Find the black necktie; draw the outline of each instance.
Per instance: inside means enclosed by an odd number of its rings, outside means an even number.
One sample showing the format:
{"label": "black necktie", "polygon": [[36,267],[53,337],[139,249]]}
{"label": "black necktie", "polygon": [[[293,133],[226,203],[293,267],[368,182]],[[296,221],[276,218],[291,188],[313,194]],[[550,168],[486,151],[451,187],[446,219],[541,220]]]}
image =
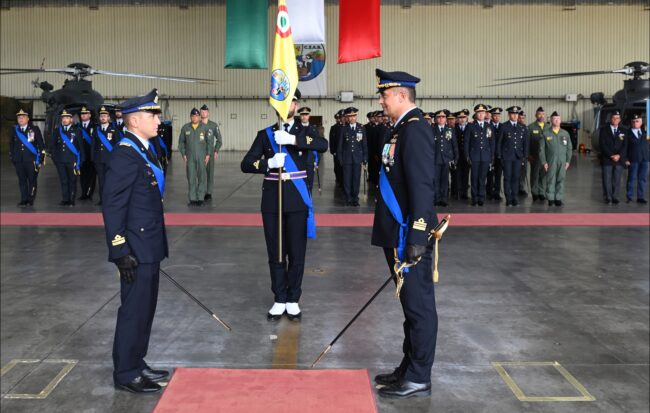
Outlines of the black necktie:
{"label": "black necktie", "polygon": [[618,131],[616,128],[613,130],[613,134],[616,135]]}
{"label": "black necktie", "polygon": [[289,123],[284,123],[284,125],[283,126],[285,131],[288,132],[289,130],[289,125],[290,127]]}

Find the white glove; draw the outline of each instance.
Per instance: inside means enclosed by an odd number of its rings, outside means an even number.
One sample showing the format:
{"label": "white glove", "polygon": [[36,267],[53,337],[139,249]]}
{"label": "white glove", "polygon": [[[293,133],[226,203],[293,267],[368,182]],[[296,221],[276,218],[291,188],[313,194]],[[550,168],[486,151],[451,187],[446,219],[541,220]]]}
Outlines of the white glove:
{"label": "white glove", "polygon": [[279,130],[274,132],[274,136],[275,140],[278,145],[295,145],[296,143],[296,137],[293,135],[287,132],[282,130]]}
{"label": "white glove", "polygon": [[286,153],[276,153],[272,158],[268,160],[267,164],[270,169],[283,167],[284,165]]}

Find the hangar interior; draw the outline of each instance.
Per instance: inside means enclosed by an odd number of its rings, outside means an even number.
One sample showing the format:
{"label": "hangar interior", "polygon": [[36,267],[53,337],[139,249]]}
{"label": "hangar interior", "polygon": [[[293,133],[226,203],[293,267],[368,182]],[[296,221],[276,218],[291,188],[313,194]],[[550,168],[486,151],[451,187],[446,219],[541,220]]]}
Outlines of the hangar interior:
{"label": "hangar interior", "polygon": [[[60,67],[82,61],[97,69],[216,79],[213,86],[95,76],[88,78],[107,101],[116,102],[159,88],[165,117],[174,123],[174,146],[192,108],[207,104],[223,135],[223,152],[216,164],[213,202],[199,210],[188,207],[185,169],[177,152],[172,156],[165,195],[170,255],[160,266],[234,328],[227,332],[162,276],[148,359],[152,367],[309,370],[314,359],[388,276],[382,252],[369,244],[375,192],[370,187],[357,210],[343,206],[333,178],[331,156],[325,156],[321,168],[322,192],[313,196],[320,222],[317,239],[308,241],[302,302],[303,321],[268,323],[265,316],[272,299],[263,232],[260,224],[240,225],[237,215],[253,221],[258,218],[262,178],[240,173],[239,164],[257,132],[275,116],[268,103],[268,70],[224,69],[225,1],[171,0],[110,1],[4,0],[0,2],[0,66],[7,67]],[[436,212],[453,216],[440,248],[440,281],[436,286],[439,329],[431,397],[396,401],[375,397],[372,408],[379,412],[530,412],[639,413],[649,411],[650,363],[649,358],[650,234],[647,204],[603,205],[599,165],[595,153],[574,153],[567,177],[565,206],[558,209],[524,199],[517,211],[489,201],[482,211],[460,201]],[[497,78],[535,74],[614,69],[633,61],[650,61],[650,5],[649,1],[381,0],[381,58],[337,65],[338,1],[326,0],[327,95],[302,99],[329,131],[335,111],[352,104],[364,113],[378,108],[374,69],[403,70],[421,77],[416,104],[425,110],[472,108],[477,103],[523,107],[531,120],[538,105],[581,123],[579,141],[589,147],[595,113],[589,95],[602,91],[608,100],[622,87],[624,76],[615,73],[483,89]],[[106,260],[106,245],[99,207],[81,202],[73,209],[60,209],[56,170],[47,164],[39,176],[39,195],[34,208],[17,210],[16,172],[3,151],[0,163],[1,407],[3,412],[154,412],[161,395],[139,396],[113,389],[111,350],[120,295],[115,266]],[[370,377],[393,369],[401,356],[403,314],[392,287],[385,289],[319,364],[318,369],[367,369]],[[33,105],[33,119],[42,119],[46,108],[32,84],[37,75],[0,76],[0,95]],[[61,87],[64,76],[40,72],[38,79]],[[271,1],[268,8],[269,28],[274,27],[278,3]],[[354,92],[354,102],[339,102],[342,90]],[[332,223],[333,214],[357,221],[350,224]],[[285,412],[295,411],[291,400],[281,398]],[[3,130],[15,114],[3,111]],[[212,411],[229,411],[216,399]],[[269,64],[274,39],[269,35]]]}

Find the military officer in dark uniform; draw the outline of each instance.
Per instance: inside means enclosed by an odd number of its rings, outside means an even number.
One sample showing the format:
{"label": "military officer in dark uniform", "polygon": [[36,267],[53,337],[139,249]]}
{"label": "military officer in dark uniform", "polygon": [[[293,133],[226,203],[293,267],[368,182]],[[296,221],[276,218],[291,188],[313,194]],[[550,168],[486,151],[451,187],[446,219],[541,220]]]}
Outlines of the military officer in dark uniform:
{"label": "military officer in dark uniform", "polygon": [[332,125],[329,132],[329,148],[330,152],[333,156],[334,162],[334,170],[335,176],[336,186],[340,188],[343,184],[342,171],[342,167],[337,154],[339,139],[340,141],[341,130],[344,126],[344,110],[342,109],[335,114],[335,124]]}
{"label": "military officer in dark uniform", "polygon": [[631,126],[626,133],[628,152],[626,158],[626,164],[629,168],[628,172],[626,194],[628,203],[631,202],[634,195],[635,184],[636,182],[636,198],[638,203],[646,204],[645,193],[647,178],[650,162],[650,136],[647,132],[643,130],[643,124],[642,117],[638,114],[633,114],[631,121]]}
{"label": "military officer in dark uniform", "polygon": [[457,122],[454,129],[458,148],[458,160],[455,166],[455,169],[452,174],[452,193],[454,199],[468,200],[469,179],[470,169],[464,149],[465,130],[466,130],[469,113],[469,109],[464,109],[456,113]]}
{"label": "military officer in dark uniform", "polygon": [[[306,181],[310,194],[313,187],[314,177],[318,169],[320,162],[320,156],[318,151],[308,151],[308,164],[313,166],[307,169],[307,177]],[[310,123],[311,109],[310,107],[304,106],[299,109],[298,114],[300,118],[300,125],[304,128],[308,128],[307,135],[312,137],[321,136],[315,126]]]}
{"label": "military officer in dark uniform", "polygon": [[19,207],[32,206],[36,194],[38,171],[39,171],[45,156],[43,138],[40,129],[36,126],[29,123],[29,115],[21,108],[16,114],[17,120],[17,124],[14,128],[11,135],[9,155],[11,161],[15,167],[19,182],[19,187],[21,195],[21,199],[18,205]]}
{"label": "military officer in dark uniform", "polygon": [[160,111],[156,89],[146,95],[127,100],[120,105],[125,121],[124,137],[111,153],[105,177],[102,209],[105,226],[106,239],[109,251],[108,259],[117,265],[120,276],[121,305],[118,311],[113,349],[114,377],[115,386],[119,389],[137,393],[148,393],[160,391],[161,387],[158,383],[167,380],[169,372],[162,370],[152,370],[145,361],[157,302],[160,262],[169,254],[163,212],[164,177],[161,167],[150,149],[150,139],[156,137]]}
{"label": "military officer in dark uniform", "polygon": [[366,168],[368,157],[367,138],[365,130],[361,124],[356,122],[358,109],[353,107],[345,108],[346,125],[342,128],[337,151],[338,157],[343,169],[343,184],[347,205],[354,206],[359,206],[359,193],[362,163]]}
{"label": "military officer in dark uniform", "polygon": [[458,146],[453,128],[447,126],[447,110],[440,110],[434,113],[435,124],[433,126],[434,149],[435,185],[436,194],[435,205],[444,207],[448,206],[449,180],[449,175],[450,165],[456,163],[458,159]]}
{"label": "military officer in dark uniform", "polygon": [[[314,166],[309,164],[309,151],[316,151],[323,154],[327,149],[327,141],[318,135],[310,136],[311,130],[294,121],[294,115],[301,92],[297,89],[287,119],[281,131],[276,124],[258,132],[253,144],[241,162],[241,170],[245,173],[264,174],[261,207],[271,280],[271,287],[274,294],[274,303],[267,315],[268,321],[278,321],[286,311],[289,320],[301,320],[301,311],[299,305],[308,233],[310,237],[315,236],[315,223],[312,228],[313,211],[310,195],[306,186],[307,169]],[[282,222],[283,226],[282,255],[283,259],[279,262],[278,245],[278,179],[282,179]],[[275,148],[279,151],[279,145],[282,145],[282,152],[277,152]],[[278,168],[284,168],[280,177]],[[292,172],[291,164],[297,168]],[[286,157],[290,157],[291,161],[285,161]]]}
{"label": "military officer in dark uniform", "polygon": [[110,121],[110,113],[103,105],[99,111],[99,124],[95,126],[92,136],[92,149],[91,153],[97,174],[99,185],[99,201],[96,205],[102,205],[102,193],[105,181],[105,176],[107,165],[109,161],[111,152],[119,142],[119,137],[117,129]]}
{"label": "military officer in dark uniform", "polygon": [[171,122],[167,121],[163,121],[161,118],[161,122],[157,130],[157,136],[150,141],[152,144],[155,151],[156,156],[163,169],[165,176],[167,172],[168,166],[171,156],[170,145],[168,145],[166,136],[168,132],[171,134]]}
{"label": "military officer in dark uniform", "polygon": [[96,175],[96,169],[92,159],[92,137],[94,133],[95,123],[91,119],[91,112],[84,105],[79,112],[80,120],[77,126],[82,135],[81,143],[84,154],[84,158],[80,170],[81,195],[78,200],[91,200],[94,193],[97,178]]}
{"label": "military officer in dark uniform", "polygon": [[437,217],[433,205],[435,196],[433,163],[435,155],[432,127],[424,120],[415,104],[415,86],[420,80],[404,72],[387,72],[377,69],[379,102],[395,124],[382,152],[382,167],[380,179],[380,192],[375,212],[372,236],[372,244],[383,248],[388,267],[392,273],[396,261],[414,264],[405,276],[400,298],[405,318],[403,326],[405,336],[402,348],[404,354],[400,365],[391,373],[376,375],[375,383],[386,386],[379,390],[379,396],[394,398],[431,395],[431,372],[435,353],[437,333],[437,316],[434,289],[431,270],[433,246],[427,235],[437,224]]}
{"label": "military officer in dark uniform", "polygon": [[457,113],[455,112],[451,112],[447,110],[446,112],[447,114],[447,126],[453,130],[455,128],[457,121]]}
{"label": "military officer in dark uniform", "polygon": [[80,130],[74,125],[72,125],[72,114],[65,109],[60,113],[61,125],[54,130],[54,134],[51,141],[49,151],[56,166],[61,185],[62,197],[60,205],[65,206],[74,206],[77,186],[77,177],[80,173],[80,167],[85,158],[85,154],[81,142],[84,139]]}
{"label": "military officer in dark uniform", "polygon": [[627,141],[625,137],[626,131],[620,124],[621,118],[619,110],[615,110],[611,115],[609,123],[601,127],[599,131],[599,144],[601,151],[602,175],[602,183],[605,196],[605,202],[608,203],[619,204],[618,193],[624,164],[625,164],[627,153]]}
{"label": "military officer in dark uniform", "polygon": [[486,195],[486,186],[487,174],[490,167],[494,160],[496,138],[490,125],[484,119],[487,108],[484,104],[479,104],[474,107],[475,117],[475,121],[468,125],[466,128],[464,139],[464,150],[467,161],[471,168],[471,186],[472,206],[478,205],[483,206]]}
{"label": "military officer in dark uniform", "polygon": [[119,138],[120,139],[124,136],[124,132],[125,126],[123,118],[122,112],[119,107],[117,107],[114,112],[115,119],[113,122],[113,126],[118,130]]}
{"label": "military officer in dark uniform", "polygon": [[[491,199],[501,201],[502,197],[500,196],[502,175],[502,166],[499,161],[495,161],[488,172],[487,178],[486,189],[487,199]],[[492,128],[495,140],[498,137],[501,124],[502,107],[495,107],[490,110],[491,119],[489,123]]]}
{"label": "military officer in dark uniform", "polygon": [[376,121],[376,112],[372,111],[367,113],[368,122],[363,126],[366,132],[367,137],[368,157],[368,183],[374,187],[377,183],[381,152],[380,151],[381,144],[379,142],[380,137],[378,134],[378,125]]}
{"label": "military officer in dark uniform", "polygon": [[518,205],[517,195],[522,163],[524,166],[528,156],[528,131],[527,127],[518,122],[518,115],[521,109],[519,106],[512,106],[507,109],[509,120],[501,124],[497,137],[496,156],[498,160],[497,163],[501,163],[503,167],[504,177],[504,192],[506,200],[506,206],[514,206]]}

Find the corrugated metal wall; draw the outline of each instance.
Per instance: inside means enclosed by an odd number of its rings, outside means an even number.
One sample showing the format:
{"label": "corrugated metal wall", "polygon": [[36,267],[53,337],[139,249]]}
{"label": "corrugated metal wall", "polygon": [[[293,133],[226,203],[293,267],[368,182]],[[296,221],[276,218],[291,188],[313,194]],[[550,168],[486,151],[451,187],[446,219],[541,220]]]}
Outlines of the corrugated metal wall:
{"label": "corrugated metal wall", "polygon": [[[332,114],[344,105],[333,100],[340,90],[352,90],[359,98],[353,104],[363,112],[378,109],[374,93],[374,67],[409,71],[423,78],[418,90],[419,103],[426,111],[446,107],[456,111],[482,100],[505,107],[513,103],[520,105],[530,114],[541,104],[550,110],[557,109],[570,118],[573,106],[557,98],[569,93],[589,94],[599,90],[611,95],[622,86],[623,75],[611,75],[586,77],[493,88],[478,88],[498,77],[615,68],[634,60],[650,61],[650,14],[643,5],[579,6],[573,11],[564,11],[561,6],[541,5],[530,6],[514,5],[489,8],[466,5],[445,5],[414,4],[410,9],[391,4],[382,6],[382,58],[340,65],[336,64],[338,27],[338,6],[326,3],[328,67],[328,99],[312,99],[305,102],[316,114],[323,115],[329,128]],[[214,78],[221,80],[215,85],[193,85],[102,76],[93,76],[94,87],[106,96],[119,97],[143,93],[156,86],[168,99],[168,113],[177,128],[188,119],[190,108],[208,103],[225,136],[224,149],[246,149],[257,130],[273,120],[273,111],[267,106],[268,70],[223,70],[225,34],[225,5],[191,6],[187,11],[173,6],[103,6],[96,10],[80,7],[44,7],[14,8],[0,11],[0,60],[3,67],[38,67],[45,56],[47,67],[62,67],[77,60],[105,70]],[[40,93],[29,84],[35,75],[0,76],[0,93],[7,96],[36,97]],[[585,127],[589,128],[591,105],[581,100],[576,108]],[[39,77],[59,87],[64,77],[50,74]],[[269,7],[269,31],[275,23],[275,7]],[[269,36],[269,54],[272,50],[273,36]]]}

